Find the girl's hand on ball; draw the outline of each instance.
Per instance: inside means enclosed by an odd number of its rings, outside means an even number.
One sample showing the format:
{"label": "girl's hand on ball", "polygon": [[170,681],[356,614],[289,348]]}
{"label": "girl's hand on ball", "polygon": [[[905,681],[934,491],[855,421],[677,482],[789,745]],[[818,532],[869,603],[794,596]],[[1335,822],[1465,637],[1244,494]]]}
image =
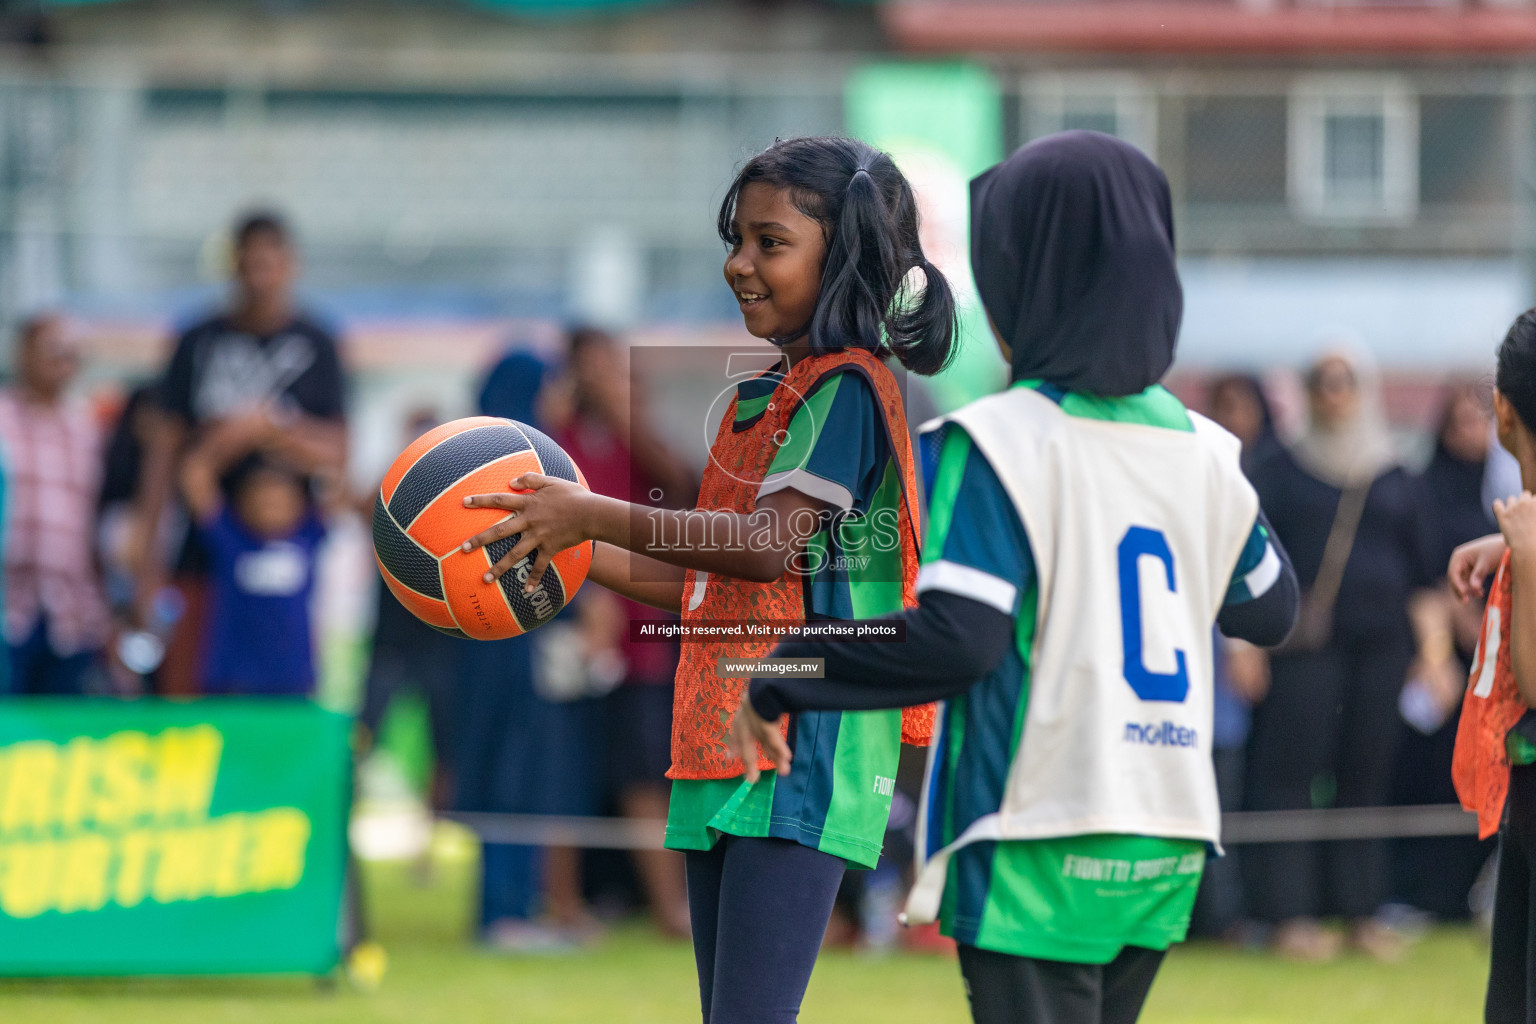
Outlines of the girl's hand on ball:
{"label": "girl's hand on ball", "polygon": [[503,575],[537,549],[537,555],[528,575],[525,590],[534,591],[554,556],[560,552],[592,538],[587,523],[594,495],[578,484],[530,472],[510,481],[514,493],[485,494],[465,497],[466,507],[503,509],[513,515],[464,542],[461,550],[468,552],[515,534],[521,535],[516,545],[490,568],[483,578],[488,583]]}

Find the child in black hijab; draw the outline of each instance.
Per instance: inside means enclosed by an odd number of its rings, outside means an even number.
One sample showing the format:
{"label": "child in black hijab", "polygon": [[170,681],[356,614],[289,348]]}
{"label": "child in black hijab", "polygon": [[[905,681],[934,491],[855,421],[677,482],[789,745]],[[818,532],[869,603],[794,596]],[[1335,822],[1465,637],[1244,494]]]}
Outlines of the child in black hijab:
{"label": "child in black hijab", "polygon": [[1073,131],[1029,144],[972,182],[973,267],[983,302],[1014,373],[1012,386],[930,424],[928,451],[936,452],[917,608],[904,612],[905,643],[784,643],[777,656],[824,658],[825,679],[755,679],[736,717],[732,740],[745,755],[759,745],[783,772],[790,762],[777,720],[806,709],[897,707],[928,699],[946,700],[928,774],[919,838],[920,872],[906,911],[909,923],[936,919],[956,941],[977,1024],[1122,1024],[1136,1020],[1167,946],[1183,939],[1208,850],[1218,844],[1220,817],[1211,765],[1213,619],[1229,634],[1263,645],[1283,641],[1296,615],[1297,582],[1241,471],[1237,439],[1185,407],[1157,383],[1171,362],[1182,308],[1166,180],[1144,154],[1109,136]]}
{"label": "child in black hijab", "polygon": [[1176,269],[1170,194],[1163,173],[1135,148],[1109,136],[1088,132],[1067,132],[1034,142],[976,178],[971,185],[972,266],[978,290],[1000,344],[1010,359],[1013,381],[1046,380],[1056,387],[1106,397],[1136,395],[1159,381],[1172,361],[1183,308],[1183,293]]}

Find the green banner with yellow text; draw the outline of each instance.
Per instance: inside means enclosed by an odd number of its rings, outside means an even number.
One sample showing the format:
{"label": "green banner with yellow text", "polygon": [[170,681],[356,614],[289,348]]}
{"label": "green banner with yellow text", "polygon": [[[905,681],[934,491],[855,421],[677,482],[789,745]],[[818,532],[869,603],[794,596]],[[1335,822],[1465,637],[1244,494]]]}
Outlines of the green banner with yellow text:
{"label": "green banner with yellow text", "polygon": [[302,700],[211,699],[192,701],[25,698],[0,701],[0,975],[81,975],[327,972],[338,962],[350,782],[349,719]]}

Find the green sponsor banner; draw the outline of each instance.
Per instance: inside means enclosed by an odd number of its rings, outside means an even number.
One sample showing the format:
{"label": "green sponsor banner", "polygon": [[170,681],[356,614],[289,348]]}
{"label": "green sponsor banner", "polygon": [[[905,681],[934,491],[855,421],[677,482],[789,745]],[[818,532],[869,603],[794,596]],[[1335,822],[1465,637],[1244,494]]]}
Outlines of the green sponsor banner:
{"label": "green sponsor banner", "polygon": [[327,972],[338,963],[350,787],[349,719],[300,699],[207,699],[194,701],[25,698],[0,701],[0,975],[84,975]]}
{"label": "green sponsor banner", "polygon": [[890,153],[912,183],[919,202],[924,250],[932,262],[943,272],[957,294],[961,341],[954,363],[931,381],[933,397],[944,412],[1003,387],[1008,375],[976,295],[969,264],[969,179],[1003,158],[1002,92],[994,76],[981,66],[962,62],[922,63],[882,62],[863,66],[851,76],[844,91],[848,132]]}

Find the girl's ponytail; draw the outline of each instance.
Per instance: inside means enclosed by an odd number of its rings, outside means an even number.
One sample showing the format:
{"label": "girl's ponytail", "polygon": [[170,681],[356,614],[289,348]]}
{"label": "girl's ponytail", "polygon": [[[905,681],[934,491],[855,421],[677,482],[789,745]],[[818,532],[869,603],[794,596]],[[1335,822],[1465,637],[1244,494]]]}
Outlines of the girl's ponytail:
{"label": "girl's ponytail", "polygon": [[870,169],[862,166],[856,168],[846,184],[836,221],[829,226],[821,287],[810,330],[813,346],[829,351],[849,345],[868,347],[870,339],[879,345],[893,294],[881,285],[895,272],[898,255],[892,241],[889,220]]}
{"label": "girl's ponytail", "polygon": [[[919,233],[919,220],[915,195],[909,183],[898,173],[894,214],[907,257],[899,293],[892,306],[886,330],[891,348],[908,371],[922,375],[931,375],[943,369],[953,358],[958,329],[954,294],[947,280],[923,253]],[[914,271],[920,271],[923,279],[914,305]]]}
{"label": "girl's ponytail", "polygon": [[[736,196],[744,185],[755,180],[789,190],[798,209],[823,224],[826,246],[819,299],[808,330],[812,351],[822,353],[851,346],[865,348],[881,355],[894,354],[910,372],[927,375],[940,371],[952,357],[956,330],[954,294],[940,272],[924,257],[919,240],[916,202],[911,187],[888,155],[856,140],[837,138],[802,138],[780,142],[748,163],[729,190],[719,218],[722,237],[727,240]],[[914,270],[922,272],[921,293],[916,294]]]}
{"label": "girl's ponytail", "polygon": [[[892,350],[908,371],[926,376],[937,373],[947,365],[953,357],[956,332],[956,308],[954,296],[947,279],[924,257],[920,256],[916,268],[921,270],[924,280],[921,295],[915,306],[896,309],[887,326],[887,334]],[[911,277],[909,272],[903,284],[903,293],[907,290]]]}

